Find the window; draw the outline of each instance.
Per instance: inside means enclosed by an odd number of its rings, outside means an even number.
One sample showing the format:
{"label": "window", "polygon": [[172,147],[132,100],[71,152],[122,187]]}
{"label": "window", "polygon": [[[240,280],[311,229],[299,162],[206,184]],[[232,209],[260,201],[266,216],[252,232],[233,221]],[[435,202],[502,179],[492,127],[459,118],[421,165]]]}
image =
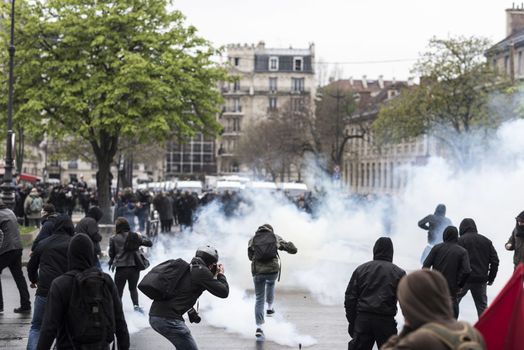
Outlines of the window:
{"label": "window", "polygon": [[304,78],[292,78],[292,86],[291,88],[292,92],[303,92],[304,90]]}
{"label": "window", "polygon": [[239,118],[235,118],[233,121],[233,131],[238,132],[241,130],[240,125],[240,120]]}
{"label": "window", "polygon": [[303,69],[303,58],[301,57],[295,57],[293,61],[293,70],[296,71],[302,71]]}
{"label": "window", "polygon": [[239,98],[235,98],[234,100],[233,98],[233,102],[232,111],[235,112],[241,112],[242,110]]}
{"label": "window", "polygon": [[234,83],[233,90],[235,91],[239,91],[240,89],[240,81],[238,80],[237,79]]}
{"label": "window", "polygon": [[301,98],[294,98],[290,101],[292,101],[292,109],[294,112],[301,111],[303,107],[304,103],[304,100]]}
{"label": "window", "polygon": [[269,97],[269,108],[270,110],[274,110],[277,109],[277,98],[275,97]]}
{"label": "window", "polygon": [[234,60],[234,64],[235,66],[239,66],[240,59],[239,57],[235,57]]}
{"label": "window", "polygon": [[270,71],[278,71],[278,66],[279,60],[278,62],[278,57],[270,57],[269,60],[269,67],[268,67]]}
{"label": "window", "polygon": [[76,160],[70,160],[68,163],[68,169],[78,169],[78,164]]}
{"label": "window", "polygon": [[277,77],[270,77],[269,80],[269,91],[272,92],[276,92],[277,90]]}
{"label": "window", "polygon": [[509,74],[509,57],[507,54],[504,59],[504,69],[506,74]]}

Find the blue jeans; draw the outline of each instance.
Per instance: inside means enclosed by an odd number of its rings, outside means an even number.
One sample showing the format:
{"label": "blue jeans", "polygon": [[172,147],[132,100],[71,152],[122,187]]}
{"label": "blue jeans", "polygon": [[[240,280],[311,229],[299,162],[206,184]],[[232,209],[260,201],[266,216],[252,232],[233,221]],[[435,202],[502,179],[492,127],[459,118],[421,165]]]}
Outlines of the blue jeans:
{"label": "blue jeans", "polygon": [[36,295],[34,303],[33,314],[29,334],[27,346],[27,350],[36,350],[39,338],[42,320],[43,319],[47,297]]}
{"label": "blue jeans", "polygon": [[264,298],[268,304],[272,304],[274,300],[275,290],[275,282],[278,276],[278,273],[273,273],[271,274],[259,274],[254,276],[253,278],[255,289],[256,302],[255,305],[255,312],[256,324],[259,326],[264,324]]}
{"label": "blue jeans", "polygon": [[173,319],[169,319],[161,317],[154,316],[150,316],[149,320],[150,324],[154,330],[163,336],[167,339],[174,345],[176,350],[198,350],[197,344],[192,336],[190,331],[183,320]]}

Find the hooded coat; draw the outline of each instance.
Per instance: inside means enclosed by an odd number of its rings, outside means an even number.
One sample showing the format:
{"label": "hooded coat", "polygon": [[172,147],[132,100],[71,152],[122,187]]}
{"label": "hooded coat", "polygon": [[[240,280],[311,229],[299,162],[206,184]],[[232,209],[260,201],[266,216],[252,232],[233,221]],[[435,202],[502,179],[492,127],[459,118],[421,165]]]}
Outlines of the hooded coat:
{"label": "hooded coat", "polygon": [[474,283],[493,283],[496,277],[498,271],[499,259],[496,251],[491,241],[484,236],[478,233],[476,225],[473,219],[469,218],[464,218],[459,227],[459,231],[460,237],[457,243],[468,251],[470,266],[472,271],[467,282]]}
{"label": "hooded coat", "polygon": [[74,226],[72,221],[67,215],[62,215],[56,219],[55,229],[52,235],[40,241],[33,252],[27,265],[28,275],[29,280],[37,285],[36,295],[47,296],[50,287],[53,280],[67,271],[68,260],[67,256],[69,243],[74,233]]}
{"label": "hooded coat", "polygon": [[428,243],[432,245],[442,242],[443,238],[442,234],[446,227],[452,225],[451,221],[445,216],[446,212],[446,206],[443,204],[439,204],[436,208],[434,214],[431,214],[425,217],[418,222],[418,226],[423,229],[428,231]]}
{"label": "hooded coat", "polygon": [[448,284],[451,295],[455,296],[459,289],[463,287],[471,272],[471,268],[469,262],[469,257],[467,251],[462,247],[458,245],[458,232],[455,226],[448,226],[444,232],[444,242],[433,247],[423,264],[423,268],[432,268],[442,273]]}
{"label": "hooded coat", "polygon": [[[254,237],[249,240],[248,246],[248,257],[251,262],[251,267],[252,275],[254,276],[258,274],[269,274],[278,273],[280,269],[279,260],[278,256],[268,261],[259,261],[255,258],[255,254],[253,244]],[[273,234],[276,236],[276,241],[277,249],[285,251],[291,254],[296,254],[298,250],[292,242],[287,242],[282,239],[279,235],[274,234],[272,227],[266,224],[258,228],[255,235],[260,234]]]}
{"label": "hooded coat", "polygon": [[[425,269],[413,272],[402,279],[399,284],[397,294],[400,306],[406,321],[405,325],[400,334],[390,338],[387,343],[382,346],[381,350],[402,349],[447,350],[451,349],[446,344],[435,335],[430,332],[425,331],[424,325],[431,322],[439,324],[451,330],[457,331],[464,327],[464,323],[456,321],[453,317],[453,313],[450,299],[447,294],[448,287],[445,279],[439,272]],[[485,349],[484,341],[480,333],[470,326],[466,325],[475,334],[475,340],[481,344]]]}
{"label": "hooded coat", "polygon": [[99,232],[99,228],[98,223],[103,217],[103,213],[100,208],[96,207],[91,207],[85,217],[78,222],[75,228],[75,233],[84,233],[90,237],[94,245],[95,251],[95,255],[97,256],[101,254],[100,240],[101,242],[102,238]]}
{"label": "hooded coat", "polygon": [[51,236],[55,229],[55,224],[57,219],[59,215],[58,213],[51,213],[43,218],[42,223],[40,230],[40,231],[34,241],[33,241],[31,250],[33,251],[37,248],[38,243],[46,238]]}
{"label": "hooded coat", "polygon": [[[48,295],[37,348],[39,350],[50,350],[55,338],[59,350],[67,350],[80,348],[80,343],[73,346],[67,333],[67,314],[74,282],[74,277],[68,274],[65,274],[56,278],[52,283]],[[68,249],[68,270],[71,271],[81,272],[90,269],[94,269],[95,264],[93,243],[87,235],[83,234],[76,234],[71,240]],[[104,278],[111,289],[111,294],[113,299],[115,322],[115,333],[119,350],[126,350],[130,348],[129,335],[119,296],[115,285],[111,278],[108,274],[104,274]]]}
{"label": "hooded coat", "polygon": [[[512,250],[514,251],[514,255],[513,260],[515,267],[520,263],[524,263],[524,226],[519,226],[516,222],[516,225],[506,245],[506,249],[511,251]],[[524,222],[524,210],[516,217]]]}
{"label": "hooded coat", "polygon": [[345,303],[346,317],[348,321],[350,330],[355,324],[355,320],[358,313],[368,313],[376,315],[389,316],[394,317],[397,312],[397,299],[396,294],[399,281],[406,274],[404,270],[392,263],[393,257],[393,247],[391,239],[386,237],[381,237],[376,242],[373,249],[373,260],[358,266],[352,275],[345,293]]}

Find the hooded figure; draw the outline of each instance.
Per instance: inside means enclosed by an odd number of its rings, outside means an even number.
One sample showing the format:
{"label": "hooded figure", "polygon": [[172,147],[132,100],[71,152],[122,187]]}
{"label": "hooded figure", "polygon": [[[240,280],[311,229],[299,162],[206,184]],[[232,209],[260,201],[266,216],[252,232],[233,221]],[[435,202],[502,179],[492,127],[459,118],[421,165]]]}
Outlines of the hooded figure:
{"label": "hooded figure", "polygon": [[487,302],[486,285],[491,285],[495,279],[498,271],[499,259],[496,251],[491,241],[484,236],[478,233],[476,225],[473,219],[469,218],[464,218],[459,227],[460,239],[459,237],[458,244],[467,250],[472,271],[464,287],[458,296],[459,302],[470,290],[473,297],[477,311],[479,317],[487,307]]}
{"label": "hooded figure", "polygon": [[42,240],[50,236],[54,232],[55,228],[55,224],[59,214],[57,213],[53,204],[48,203],[43,205],[41,213],[42,217],[42,223],[40,231],[34,241],[33,240],[31,251],[35,250],[38,243]]}
{"label": "hooded figure", "polygon": [[27,265],[28,276],[31,283],[31,288],[37,286],[30,332],[29,333],[27,350],[31,350],[36,349],[38,341],[45,306],[49,289],[53,280],[67,271],[68,261],[67,255],[69,243],[74,233],[74,226],[70,217],[66,215],[62,215],[56,218],[54,232],[48,237],[40,241],[32,253],[29,261]]}
{"label": "hooded figure", "polygon": [[445,350],[450,349],[435,332],[428,328],[430,323],[447,331],[457,331],[464,330],[470,339],[480,344],[482,349],[486,349],[481,334],[471,326],[463,322],[454,321],[450,300],[447,296],[448,286],[445,278],[438,271],[423,269],[409,274],[400,281],[397,294],[399,303],[405,319],[405,326],[399,335],[391,337],[381,350],[402,349]]}
{"label": "hooded figure", "polygon": [[505,246],[506,249],[510,251],[514,250],[514,255],[513,260],[515,269],[519,263],[524,263],[524,210],[515,218],[516,222],[516,225],[508,241]]}
{"label": "hooded figure", "polygon": [[348,324],[348,332],[352,339],[349,344],[349,349],[372,349],[375,342],[379,348],[386,342],[388,338],[397,333],[396,322],[394,318],[397,312],[397,299],[396,294],[399,281],[405,275],[405,271],[392,263],[393,257],[393,245],[391,239],[387,237],[381,237],[376,242],[373,249],[373,260],[358,266],[353,273],[350,280],[345,293],[345,307]]}
{"label": "hooded figure", "polygon": [[[75,277],[74,274],[90,269],[94,271],[95,261],[93,244],[90,238],[84,234],[76,234],[71,240],[69,244],[67,256],[68,260],[68,270],[72,273],[67,273],[56,278],[52,283],[49,291],[37,349],[40,350],[46,350],[50,349],[56,336],[56,344],[58,349],[80,349],[82,344],[71,344],[71,336],[66,332],[73,327],[67,325],[67,315]],[[115,325],[115,333],[119,350],[125,350],[129,349],[129,335],[120,300],[116,287],[111,278],[108,274],[103,273],[104,280],[110,289],[113,300]],[[104,345],[95,349],[109,349],[109,344]]]}
{"label": "hooded figure", "polygon": [[451,221],[446,217],[446,206],[443,204],[438,204],[435,210],[434,214],[428,215],[422,219],[418,222],[418,226],[423,229],[428,231],[428,244],[433,245],[442,242],[442,233],[446,227],[452,225]]}
{"label": "hooded figure", "polygon": [[424,268],[432,268],[442,273],[446,279],[449,287],[449,291],[455,313],[455,317],[458,317],[458,303],[457,294],[464,285],[471,272],[468,253],[464,248],[458,245],[458,231],[456,227],[452,226],[448,226],[444,232],[444,242],[433,247],[423,264]]}
{"label": "hooded figure", "polygon": [[94,251],[96,260],[98,265],[98,258],[101,254],[100,240],[102,240],[102,236],[100,235],[99,230],[98,222],[102,219],[103,215],[102,210],[98,207],[93,207],[88,210],[87,215],[82,219],[78,223],[75,228],[75,233],[84,233],[90,237],[94,245]]}

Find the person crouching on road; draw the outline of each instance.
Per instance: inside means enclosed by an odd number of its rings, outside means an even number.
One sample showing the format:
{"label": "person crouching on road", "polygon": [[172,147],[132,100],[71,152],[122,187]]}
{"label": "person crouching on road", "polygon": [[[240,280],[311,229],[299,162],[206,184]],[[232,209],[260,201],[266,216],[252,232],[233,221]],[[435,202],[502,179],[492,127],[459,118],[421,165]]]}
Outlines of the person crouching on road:
{"label": "person crouching on road", "polygon": [[150,319],[150,324],[154,330],[166,338],[179,350],[198,350],[197,344],[185,322],[183,316],[187,311],[191,322],[199,323],[199,319],[191,319],[195,313],[193,306],[204,291],[208,291],[215,296],[222,298],[227,298],[229,294],[229,286],[225,277],[223,265],[218,263],[218,253],[216,249],[210,246],[199,247],[191,263],[189,272],[184,274],[178,282],[175,288],[173,298],[166,300],[154,300],[149,313]]}
{"label": "person crouching on road", "polygon": [[120,298],[122,298],[124,288],[127,281],[135,312],[143,313],[143,310],[139,306],[137,285],[140,277],[140,269],[137,265],[136,256],[140,246],[152,247],[152,241],[138,233],[132,232],[128,220],[120,216],[115,222],[115,229],[116,233],[110,238],[109,247],[109,253],[111,269],[116,268],[114,279],[117,287]]}
{"label": "person crouching on road", "polygon": [[251,262],[251,267],[255,290],[256,299],[255,308],[256,330],[255,337],[259,340],[263,340],[264,336],[262,326],[265,322],[264,317],[264,299],[266,299],[268,306],[266,314],[271,317],[275,311],[273,307],[275,292],[275,284],[280,272],[280,268],[278,250],[282,250],[292,254],[297,254],[297,249],[293,243],[284,241],[281,237],[275,234],[272,226],[268,224],[264,224],[258,228],[253,238],[251,238],[248,244],[248,257]]}

